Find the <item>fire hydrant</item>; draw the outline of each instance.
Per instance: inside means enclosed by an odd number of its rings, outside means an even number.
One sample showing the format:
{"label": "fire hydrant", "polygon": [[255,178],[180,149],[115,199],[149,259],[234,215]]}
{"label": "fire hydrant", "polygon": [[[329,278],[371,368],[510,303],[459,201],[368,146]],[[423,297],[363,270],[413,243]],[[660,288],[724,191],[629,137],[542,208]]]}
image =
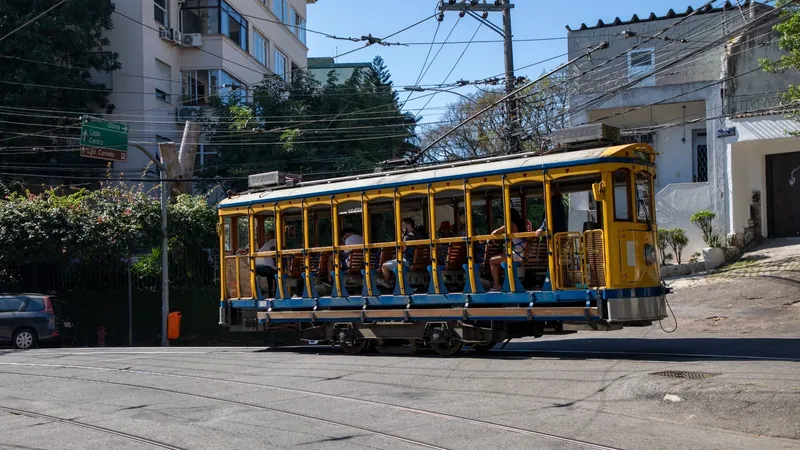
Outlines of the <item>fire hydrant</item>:
{"label": "fire hydrant", "polygon": [[105,347],[105,342],[107,334],[106,332],[106,328],[103,326],[98,326],[96,336],[97,334],[97,346],[100,347]]}

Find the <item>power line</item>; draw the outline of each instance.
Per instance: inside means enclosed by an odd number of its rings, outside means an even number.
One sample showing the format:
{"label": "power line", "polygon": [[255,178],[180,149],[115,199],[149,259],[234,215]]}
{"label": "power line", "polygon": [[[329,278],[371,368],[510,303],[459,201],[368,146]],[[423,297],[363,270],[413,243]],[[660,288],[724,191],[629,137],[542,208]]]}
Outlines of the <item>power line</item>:
{"label": "power line", "polygon": [[31,19],[20,26],[0,38],[0,43],[6,39],[17,32],[39,19],[43,17],[56,8],[66,2],[66,0],[60,0],[59,2]]}

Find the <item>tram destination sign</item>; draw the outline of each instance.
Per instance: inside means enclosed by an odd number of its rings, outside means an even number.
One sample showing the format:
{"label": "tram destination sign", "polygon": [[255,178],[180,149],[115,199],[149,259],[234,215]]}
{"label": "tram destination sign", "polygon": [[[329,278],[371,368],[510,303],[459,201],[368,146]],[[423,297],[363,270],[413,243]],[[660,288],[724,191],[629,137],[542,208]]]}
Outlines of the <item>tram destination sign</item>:
{"label": "tram destination sign", "polygon": [[127,160],[128,134],[128,125],[123,123],[98,120],[90,120],[83,123],[81,130],[81,138],[80,142],[81,148],[80,156],[111,161],[119,161],[123,162]]}

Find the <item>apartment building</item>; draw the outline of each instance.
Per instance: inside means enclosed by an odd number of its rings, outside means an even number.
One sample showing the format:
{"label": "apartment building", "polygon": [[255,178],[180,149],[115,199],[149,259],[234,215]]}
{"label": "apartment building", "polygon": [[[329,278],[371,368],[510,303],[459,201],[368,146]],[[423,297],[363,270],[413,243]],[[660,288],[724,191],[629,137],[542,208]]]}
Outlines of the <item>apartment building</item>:
{"label": "apartment building", "polygon": [[[129,142],[139,142],[155,153],[159,142],[180,142],[185,120],[190,120],[208,105],[209,98],[216,95],[224,98],[247,95],[247,86],[260,82],[269,73],[288,79],[294,70],[306,67],[308,49],[306,43],[307,6],[317,0],[138,0],[116,2],[116,9],[120,14],[114,15],[114,29],[107,34],[111,43],[107,50],[119,53],[121,68],[104,81],[113,91],[110,100],[113,105],[104,117],[130,125]],[[141,152],[130,146],[127,162],[116,164],[116,168],[134,174],[149,166],[149,159]],[[196,167],[208,162],[215,156],[201,145],[196,158]]]}

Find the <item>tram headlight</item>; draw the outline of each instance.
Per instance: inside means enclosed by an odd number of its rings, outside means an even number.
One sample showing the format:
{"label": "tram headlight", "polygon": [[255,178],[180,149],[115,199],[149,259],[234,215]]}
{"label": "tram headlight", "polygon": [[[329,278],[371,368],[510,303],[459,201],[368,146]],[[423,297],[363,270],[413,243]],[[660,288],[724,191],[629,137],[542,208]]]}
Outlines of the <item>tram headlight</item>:
{"label": "tram headlight", "polygon": [[657,262],[657,256],[656,252],[655,247],[650,244],[645,244],[644,251],[645,260],[648,265],[655,265]]}

